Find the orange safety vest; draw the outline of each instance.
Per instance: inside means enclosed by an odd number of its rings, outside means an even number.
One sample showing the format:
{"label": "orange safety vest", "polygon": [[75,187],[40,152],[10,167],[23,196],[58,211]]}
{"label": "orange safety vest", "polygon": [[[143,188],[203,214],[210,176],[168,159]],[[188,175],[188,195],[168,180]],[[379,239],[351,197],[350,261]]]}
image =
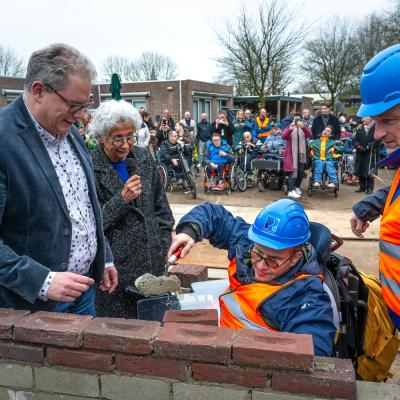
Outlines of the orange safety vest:
{"label": "orange safety vest", "polygon": [[[264,121],[262,123],[259,116],[257,116],[256,119],[257,127],[260,128],[268,127],[268,123],[269,121],[268,117],[265,117]],[[270,131],[266,131],[268,132],[262,132],[257,134],[258,139],[259,138],[263,137],[267,137],[270,135]]]}
{"label": "orange safety vest", "polygon": [[[282,285],[276,284],[258,283],[254,283],[243,285],[236,279],[236,259],[234,258],[229,265],[228,270],[230,285],[219,298],[220,306],[220,326],[229,327],[235,330],[244,329],[263,330],[267,329],[275,331],[279,329],[268,324],[266,320],[262,317],[259,311],[259,307],[269,298],[279,291],[289,286],[298,280],[307,278],[316,275],[307,274],[300,274],[294,279]],[[322,275],[317,275],[322,280]]]}
{"label": "orange safety vest", "polygon": [[379,243],[380,251],[380,272],[381,288],[384,300],[386,304],[394,313],[400,317],[400,227],[400,196],[392,204],[391,201],[396,191],[400,180],[400,170],[399,168],[391,186],[382,217],[380,228],[380,239]]}

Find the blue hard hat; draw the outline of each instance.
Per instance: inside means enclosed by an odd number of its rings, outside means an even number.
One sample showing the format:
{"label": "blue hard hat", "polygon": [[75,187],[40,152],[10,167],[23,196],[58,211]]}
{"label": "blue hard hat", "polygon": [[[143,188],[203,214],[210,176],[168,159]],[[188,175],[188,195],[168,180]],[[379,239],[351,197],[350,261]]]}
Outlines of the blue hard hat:
{"label": "blue hard hat", "polygon": [[368,62],[364,68],[360,81],[360,90],[362,103],[358,111],[357,115],[361,117],[369,117],[379,115],[397,105],[400,104],[400,43],[387,48],[376,55]]}
{"label": "blue hard hat", "polygon": [[281,250],[297,246],[303,244],[309,239],[311,235],[308,218],[302,206],[298,203],[292,200],[286,199],[281,199],[270,204],[264,208],[256,218],[254,222],[249,229],[248,234],[249,239],[255,243],[276,250]]}

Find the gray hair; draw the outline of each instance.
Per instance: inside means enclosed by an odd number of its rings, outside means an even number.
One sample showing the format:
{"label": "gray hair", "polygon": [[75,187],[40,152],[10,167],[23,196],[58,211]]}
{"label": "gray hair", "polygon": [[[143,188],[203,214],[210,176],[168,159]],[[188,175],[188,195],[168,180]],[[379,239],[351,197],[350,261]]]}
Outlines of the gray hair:
{"label": "gray hair", "polygon": [[142,119],[137,109],[135,108],[129,103],[123,100],[118,101],[116,100],[112,100],[101,103],[95,112],[92,120],[89,126],[89,130],[97,140],[104,138],[120,123],[132,123],[133,129],[135,131],[142,125]]}
{"label": "gray hair", "polygon": [[76,49],[66,44],[54,44],[36,51],[32,54],[29,60],[24,85],[26,91],[30,92],[33,81],[41,81],[49,85],[56,90],[61,90],[65,87],[68,77],[73,74],[87,76],[92,82],[96,77],[96,70],[91,60]]}

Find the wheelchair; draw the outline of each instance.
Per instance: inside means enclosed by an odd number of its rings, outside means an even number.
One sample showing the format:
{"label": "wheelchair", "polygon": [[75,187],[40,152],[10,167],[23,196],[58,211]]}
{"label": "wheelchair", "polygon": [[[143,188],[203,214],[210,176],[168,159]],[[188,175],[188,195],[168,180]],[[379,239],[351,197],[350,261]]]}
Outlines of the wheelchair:
{"label": "wheelchair", "polygon": [[[343,185],[346,182],[352,185],[356,184],[356,177],[354,174],[354,164],[355,162],[353,158],[352,164],[353,164],[351,169],[350,166],[350,162],[349,157],[356,157],[352,154],[343,154],[342,159],[340,163],[340,180]],[[351,183],[349,180],[350,176],[351,178]]]}
{"label": "wheelchair", "polygon": [[288,186],[287,177],[283,170],[283,157],[273,154],[268,154],[268,153],[264,155],[265,158],[256,159],[252,161],[252,168],[256,169],[256,174],[257,184],[259,192],[263,192],[266,188],[278,190],[282,190],[284,194],[288,194]]}
{"label": "wheelchair", "polygon": [[[311,160],[311,176],[309,177],[308,190],[308,196],[312,196],[314,192],[320,190],[324,192],[331,191],[334,195],[334,197],[338,197],[339,187],[339,179],[337,179],[337,182],[334,189],[330,189],[327,185],[327,181],[329,180],[328,175],[326,169],[326,163],[324,166],[322,173],[322,179],[321,186],[318,188],[314,187],[314,181],[315,183],[314,176],[315,164],[315,160]],[[338,178],[338,171],[339,165],[341,161],[341,157],[336,160],[335,161],[335,166],[337,178]]]}
{"label": "wheelchair", "polygon": [[[197,185],[194,179],[195,176],[193,170],[189,164],[188,159],[184,155],[184,146],[191,146],[189,145],[181,145],[177,144],[178,152],[178,156],[179,168],[175,169],[171,167],[169,168],[162,164],[158,166],[161,178],[166,177],[165,186],[167,192],[172,192],[175,186],[182,187],[185,193],[190,193],[192,198],[195,199],[197,198]],[[165,171],[161,171],[162,168]]]}
{"label": "wheelchair", "polygon": [[237,154],[235,161],[232,165],[232,168],[230,176],[231,178],[230,180],[231,190],[234,191],[237,189],[242,192],[246,190],[249,182],[256,182],[257,173],[256,169],[253,167],[252,163],[255,159],[250,159],[250,156],[256,157],[259,155],[259,151],[255,154],[248,154],[248,148],[244,146],[244,154]]}
{"label": "wheelchair", "polygon": [[213,169],[211,177],[208,177],[207,172],[207,166],[204,167],[204,193],[208,195],[211,191],[215,192],[222,191],[229,195],[232,193],[231,183],[233,175],[232,174],[232,163],[226,163],[224,169],[222,173],[222,184],[219,188],[216,181],[216,171]]}

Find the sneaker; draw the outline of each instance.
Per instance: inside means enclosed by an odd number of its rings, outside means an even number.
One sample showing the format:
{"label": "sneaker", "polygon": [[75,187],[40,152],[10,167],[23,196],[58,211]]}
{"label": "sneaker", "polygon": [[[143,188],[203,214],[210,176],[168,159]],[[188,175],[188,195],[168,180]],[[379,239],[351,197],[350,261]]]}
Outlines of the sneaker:
{"label": "sneaker", "polygon": [[201,169],[202,168],[202,164],[200,163],[198,163],[197,166],[198,169]]}
{"label": "sneaker", "polygon": [[297,194],[301,196],[302,194],[302,192],[300,188],[298,187],[297,186],[294,190]]}
{"label": "sneaker", "polygon": [[328,183],[327,187],[330,189],[335,189],[336,188],[336,184],[332,182]]}
{"label": "sneaker", "polygon": [[313,185],[314,187],[315,188],[320,188],[321,186],[320,182],[316,181],[316,183],[315,181]]}
{"label": "sneaker", "polygon": [[352,175],[348,175],[347,179],[347,183],[350,184],[354,183],[353,182],[353,176]]}
{"label": "sneaker", "polygon": [[301,196],[298,194],[297,194],[295,190],[290,191],[288,193],[288,197],[295,198],[295,199],[299,199]]}
{"label": "sneaker", "polygon": [[218,184],[214,186],[213,190],[217,191],[221,191],[223,188],[222,189],[222,184]]}

